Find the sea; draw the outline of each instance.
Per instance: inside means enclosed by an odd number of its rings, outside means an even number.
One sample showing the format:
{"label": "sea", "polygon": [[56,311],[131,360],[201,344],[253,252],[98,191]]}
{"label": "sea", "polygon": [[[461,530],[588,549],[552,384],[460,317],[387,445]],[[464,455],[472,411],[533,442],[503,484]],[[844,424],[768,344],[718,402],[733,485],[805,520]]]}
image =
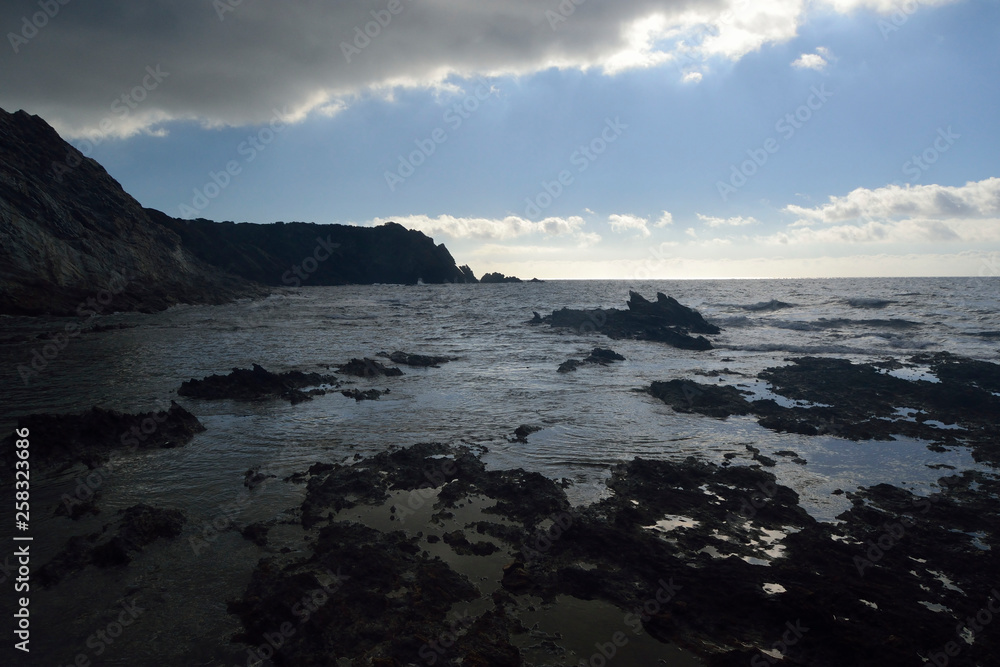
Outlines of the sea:
{"label": "sea", "polygon": [[[886,482],[920,493],[934,492],[944,464],[959,470],[983,469],[962,446],[935,453],[919,440],[853,442],[835,437],[777,433],[760,427],[753,417],[716,418],[678,413],[641,390],[654,381],[678,378],[731,385],[784,402],[756,374],[800,356],[830,356],[864,362],[943,351],[1000,364],[1000,277],[942,278],[616,281],[548,281],[539,283],[306,287],[261,299],[216,306],[179,305],[155,314],[105,312],[89,319],[0,317],[0,433],[10,433],[18,416],[34,413],[77,413],[96,406],[133,413],[166,408],[176,399],[207,427],[183,448],[115,454],[112,473],[101,481],[100,515],[71,521],[53,511],[88,473],[80,467],[32,478],[32,556],[39,565],[53,556],[70,536],[97,532],[118,510],[140,503],[182,510],[190,529],[165,550],[141,556],[125,574],[100,571],[35,595],[65,633],[57,646],[38,647],[45,664],[70,664],[79,653],[96,658],[86,639],[115,607],[105,590],[121,575],[148,604],[147,633],[125,633],[104,664],[199,658],[190,664],[243,664],[229,639],[239,628],[225,601],[239,597],[261,553],[235,531],[225,531],[198,552],[188,534],[227,515],[237,525],[286,517],[303,500],[304,486],[280,480],[317,462],[345,462],[392,447],[432,441],[468,445],[493,469],[524,468],[565,482],[572,503],[585,504],[604,496],[612,465],[635,458],[681,460],[691,457],[719,464],[750,465],[750,446],[777,460],[771,472],[799,493],[802,506],[819,521],[834,521],[850,502],[835,492]],[[455,357],[438,368],[403,368],[403,377],[351,378],[354,388],[389,390],[380,400],[358,402],[335,391],[303,403],[184,399],[175,393],[183,381],[259,364],[272,372],[291,370],[330,372],[348,360],[397,351]],[[599,332],[527,324],[535,311],[544,315],[558,308],[625,308],[631,289],[652,300],[659,291],[675,298],[722,328],[710,351],[685,351],[657,342],[609,339]],[[35,336],[60,333],[68,322],[114,328],[73,337],[38,373],[25,379],[23,369],[46,343]],[[611,348],[627,359],[605,366],[587,364],[573,373],[556,373],[562,361],[585,358],[594,347]],[[243,474],[255,466],[274,477],[247,497]],[[906,368],[891,372],[907,379],[937,381],[927,368]],[[513,441],[513,430],[523,424],[541,427],[524,442]],[[772,453],[793,450],[805,464]],[[6,502],[0,520],[13,525]]]}

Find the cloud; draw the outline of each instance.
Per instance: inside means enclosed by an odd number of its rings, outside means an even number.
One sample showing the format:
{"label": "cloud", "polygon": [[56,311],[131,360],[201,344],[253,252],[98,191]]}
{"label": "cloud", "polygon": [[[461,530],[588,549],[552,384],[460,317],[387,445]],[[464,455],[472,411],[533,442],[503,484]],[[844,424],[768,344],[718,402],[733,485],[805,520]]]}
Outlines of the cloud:
{"label": "cloud", "polygon": [[745,218],[740,216],[732,217],[726,219],[708,216],[698,213],[697,217],[710,227],[733,226],[743,226],[759,223],[756,219],[752,217]]}
{"label": "cloud", "polygon": [[[0,105],[11,111],[21,108],[44,117],[69,139],[97,133],[102,120],[111,119],[108,136],[127,136],[175,121],[193,121],[208,127],[257,125],[271,121],[277,110],[297,121],[314,112],[332,116],[367,95],[390,99],[400,87],[452,92],[474,77],[521,76],[554,68],[602,71],[607,74],[670,63],[680,66],[688,83],[699,79],[702,62],[710,58],[737,60],[767,44],[792,40],[813,4],[800,0],[618,0],[613,3],[532,3],[519,0],[481,0],[459,3],[436,0],[400,0],[389,13],[390,0],[356,3],[176,0],[107,1],[66,5],[32,39],[14,49],[0,50]],[[35,0],[11,0],[0,4],[0,25],[13,28],[38,9]],[[170,74],[135,105],[124,108],[114,103],[143,84],[147,65]],[[844,12],[868,2],[836,0],[832,5]]]}
{"label": "cloud", "polygon": [[613,214],[609,216],[609,221],[612,231],[620,234],[632,231],[636,231],[639,237],[649,237],[651,233],[648,228],[648,220],[632,215],[625,215]]}
{"label": "cloud", "polygon": [[703,78],[703,74],[701,72],[693,71],[689,71],[684,74],[682,81],[686,83],[696,83],[700,82]]}
{"label": "cloud", "polygon": [[820,53],[812,53],[810,54],[803,54],[797,59],[791,63],[793,67],[804,69],[823,70],[828,63]]}
{"label": "cloud", "polygon": [[816,223],[835,223],[850,220],[896,220],[906,218],[914,219],[983,218],[1000,215],[1000,178],[993,177],[977,182],[969,182],[962,186],[944,186],[935,184],[911,186],[891,185],[876,189],[859,188],[842,197],[831,196],[828,203],[814,208],[791,205],[785,207],[784,211],[799,216],[800,220],[796,224],[801,226]]}
{"label": "cloud", "polygon": [[668,226],[673,224],[673,217],[671,213],[665,210],[662,212],[660,217],[654,224],[655,227],[660,228]]}
{"label": "cloud", "polygon": [[792,227],[785,231],[768,236],[755,238],[757,242],[772,245],[804,245],[827,246],[839,244],[930,244],[937,245],[949,243],[992,244],[1000,242],[1000,218],[975,220],[965,219],[934,220],[930,219],[910,219],[884,222],[872,221],[861,224],[837,225],[815,229],[810,227]]}
{"label": "cloud", "polygon": [[369,224],[373,226],[380,225],[390,221],[395,222],[409,229],[418,230],[432,237],[441,235],[453,238],[504,241],[534,234],[539,234],[549,237],[569,236],[578,238],[582,242],[594,242],[594,235],[582,233],[581,229],[585,224],[583,218],[576,216],[565,218],[551,217],[536,222],[513,216],[500,219],[458,217],[447,215],[442,215],[435,218],[425,215],[413,215],[391,218],[375,218]]}

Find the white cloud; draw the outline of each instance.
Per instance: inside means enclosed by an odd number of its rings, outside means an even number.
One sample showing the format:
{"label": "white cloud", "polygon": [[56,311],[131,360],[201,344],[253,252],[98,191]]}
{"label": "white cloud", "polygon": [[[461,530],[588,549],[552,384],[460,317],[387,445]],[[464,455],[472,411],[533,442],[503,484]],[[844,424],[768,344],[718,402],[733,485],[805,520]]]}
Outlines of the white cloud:
{"label": "white cloud", "polygon": [[859,188],[842,197],[831,196],[828,203],[814,208],[790,205],[783,210],[801,217],[797,225],[810,224],[814,222],[833,223],[858,219],[870,220],[901,219],[905,218],[916,219],[983,218],[1000,215],[1000,178],[994,177],[976,182],[969,182],[962,186],[944,186],[935,184],[911,186],[891,185],[876,189]]}
{"label": "white cloud", "polygon": [[609,223],[613,232],[621,234],[631,231],[636,231],[639,237],[649,237],[651,233],[648,228],[648,220],[632,215],[627,215],[613,214],[609,216]]}
{"label": "white cloud", "polygon": [[412,215],[392,218],[376,218],[371,221],[370,225],[380,225],[390,221],[395,222],[409,229],[418,230],[432,237],[442,235],[454,238],[465,238],[491,240],[508,240],[534,234],[541,234],[548,237],[573,236],[589,242],[593,242],[593,235],[580,233],[585,223],[582,217],[572,216],[567,218],[551,217],[536,222],[512,215],[502,219],[458,217],[447,215],[442,215],[435,218],[425,215]]}
{"label": "white cloud", "polygon": [[655,227],[660,228],[668,226],[673,224],[673,217],[671,213],[665,210],[662,212],[660,217],[654,224]]}
{"label": "white cloud", "polygon": [[859,8],[871,9],[883,14],[889,14],[895,12],[905,13],[903,8],[915,8],[920,5],[929,6],[939,6],[953,3],[960,0],[839,0],[824,0],[825,3],[831,6],[838,12],[847,13]]}
{"label": "white cloud", "polygon": [[710,227],[733,226],[743,226],[759,223],[756,219],[752,217],[745,218],[740,216],[732,217],[727,219],[716,217],[708,216],[698,213],[697,217]]}
{"label": "white cloud", "polygon": [[805,69],[821,70],[825,68],[828,63],[823,56],[817,53],[812,53],[810,54],[803,54],[797,59],[791,63],[793,67]]}
{"label": "white cloud", "polygon": [[682,80],[686,83],[696,83],[700,82],[703,78],[703,73],[696,71],[689,71],[684,74]]}

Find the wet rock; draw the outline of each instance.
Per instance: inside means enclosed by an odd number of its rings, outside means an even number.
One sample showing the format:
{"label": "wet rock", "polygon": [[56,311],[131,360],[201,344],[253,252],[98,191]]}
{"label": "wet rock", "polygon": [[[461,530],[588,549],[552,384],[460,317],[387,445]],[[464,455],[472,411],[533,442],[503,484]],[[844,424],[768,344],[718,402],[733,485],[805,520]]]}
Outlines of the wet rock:
{"label": "wet rock", "polygon": [[55,585],[64,578],[81,570],[88,565],[103,567],[126,565],[143,549],[161,537],[173,538],[179,535],[186,520],[181,511],[160,509],[141,504],[119,511],[119,518],[103,527],[102,531],[85,536],[76,536],[70,539],[59,553],[38,571],[39,582],[46,587]]}
{"label": "wet rock", "polygon": [[[30,433],[32,467],[66,466],[80,462],[92,469],[104,462],[112,451],[131,448],[139,449],[172,448],[186,444],[198,433],[206,430],[195,416],[173,401],[167,411],[131,414],[96,407],[79,415],[34,414],[18,418],[17,428],[28,428]],[[6,463],[12,467],[15,457],[14,437],[6,437],[0,446]]]}
{"label": "wet rock", "polygon": [[562,373],[571,372],[585,364],[590,364],[607,365],[615,361],[624,361],[626,358],[610,349],[594,348],[588,357],[582,360],[571,359],[564,362],[559,366],[557,372]]}
{"label": "wet rock", "polygon": [[368,378],[383,376],[391,377],[404,375],[398,367],[388,367],[375,360],[366,357],[363,359],[353,359],[348,363],[338,367],[337,371],[343,374],[359,377]]}
{"label": "wet rock", "polygon": [[[287,399],[293,404],[311,399],[312,392],[304,392],[304,388],[327,384],[335,386],[339,385],[337,378],[332,376],[294,371],[277,374],[268,371],[256,363],[250,369],[234,368],[229,375],[211,375],[201,380],[193,379],[184,382],[178,391],[178,395],[211,400],[226,399],[253,401],[280,398]],[[324,393],[322,389],[317,393]]]}
{"label": "wet rock", "polygon": [[514,441],[522,443],[527,443],[527,437],[531,434],[542,430],[542,426],[523,424],[515,429],[514,434]]}
{"label": "wet rock", "polygon": [[690,333],[718,334],[720,329],[704,320],[698,312],[681,304],[671,297],[658,293],[656,302],[650,302],[637,293],[630,291],[629,309],[625,311],[615,309],[573,310],[566,308],[555,311],[550,315],[533,320],[533,323],[544,322],[555,328],[574,328],[581,332],[598,331],[613,339],[632,339],[664,342],[681,349],[700,350],[712,349],[711,343],[704,336],[692,337]]}
{"label": "wet rock", "polygon": [[438,367],[442,364],[455,360],[452,357],[415,354],[406,353],[401,351],[396,351],[386,356],[394,363],[416,367]]}
{"label": "wet rock", "polygon": [[268,539],[269,526],[263,522],[256,522],[245,527],[240,531],[241,535],[246,539],[262,547],[267,545]]}
{"label": "wet rock", "polygon": [[470,555],[483,556],[490,555],[499,551],[499,547],[490,542],[480,541],[473,543],[469,541],[461,531],[453,531],[444,534],[441,539],[452,548],[458,555]]}
{"label": "wet rock", "polygon": [[373,389],[363,391],[356,389],[351,389],[349,390],[342,390],[340,393],[346,397],[355,399],[358,402],[365,400],[377,400],[384,394],[390,393],[388,389],[381,391]]}
{"label": "wet rock", "polygon": [[654,382],[647,390],[650,394],[671,406],[677,412],[692,412],[720,418],[751,413],[752,407],[744,397],[744,393],[732,386],[724,386],[712,385],[683,380],[673,380],[665,382]]}
{"label": "wet rock", "polygon": [[262,473],[260,470],[260,466],[258,465],[247,470],[244,475],[244,486],[252,490],[269,479],[276,478],[276,475],[272,474]]}
{"label": "wet rock", "polygon": [[[1000,463],[1000,443],[996,434],[996,414],[1000,414],[1000,365],[958,357],[947,353],[919,354],[900,367],[928,366],[941,382],[902,379],[882,371],[897,368],[896,364],[883,360],[875,364],[855,363],[844,359],[809,357],[791,359],[793,364],[765,369],[757,377],[769,383],[775,393],[797,402],[789,408],[771,399],[747,401],[739,389],[729,386],[716,387],[685,380],[653,383],[647,391],[680,412],[695,412],[715,417],[748,414],[756,415],[761,426],[777,431],[811,435],[832,435],[853,440],[891,440],[896,435],[928,440],[933,448],[960,445],[970,446],[976,460]],[[896,412],[900,406],[917,411],[912,420]],[[929,422],[939,422],[954,426],[945,430]]]}

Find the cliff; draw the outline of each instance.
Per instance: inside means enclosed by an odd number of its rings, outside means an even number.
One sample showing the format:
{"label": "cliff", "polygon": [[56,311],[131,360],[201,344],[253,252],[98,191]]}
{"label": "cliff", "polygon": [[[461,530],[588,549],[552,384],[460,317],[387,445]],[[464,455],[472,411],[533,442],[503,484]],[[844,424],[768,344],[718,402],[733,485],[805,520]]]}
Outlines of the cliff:
{"label": "cliff", "polygon": [[184,246],[200,259],[233,274],[265,285],[280,286],[303,286],[382,283],[401,284],[460,282],[477,282],[468,267],[459,268],[444,244],[436,245],[430,237],[392,222],[374,228],[343,225],[294,222],[263,225],[257,224],[175,219],[149,209],[148,214],[159,223],[179,236]]}
{"label": "cliff", "polygon": [[238,297],[264,293],[263,289],[209,266],[182,247],[180,236],[152,221],[145,210],[96,161],[87,158],[66,142],[42,119],[20,111],[11,115],[0,109],[0,314],[75,314],[79,308],[94,308],[86,302],[97,298],[104,310],[160,310],[178,302],[219,303]]}
{"label": "cliff", "polygon": [[477,282],[469,267],[457,267],[448,250],[425,235],[391,222],[376,228],[298,223],[263,225],[178,220],[152,209],[144,209],[97,163],[66,143],[44,120],[21,111],[10,114],[0,108],[0,314],[73,314],[97,299],[104,310],[158,311],[176,303],[222,303],[239,297],[264,295],[267,286],[331,285],[357,283]]}

